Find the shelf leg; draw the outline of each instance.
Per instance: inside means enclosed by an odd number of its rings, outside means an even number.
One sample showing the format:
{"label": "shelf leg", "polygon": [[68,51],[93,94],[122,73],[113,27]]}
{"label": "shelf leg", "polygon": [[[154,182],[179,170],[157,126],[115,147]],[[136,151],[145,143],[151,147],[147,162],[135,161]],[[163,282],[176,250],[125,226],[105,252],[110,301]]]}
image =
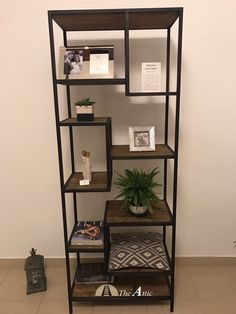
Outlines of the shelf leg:
{"label": "shelf leg", "polygon": [[80,264],[80,255],[81,254],[77,253],[77,265]]}
{"label": "shelf leg", "polygon": [[172,296],[170,303],[170,312],[174,312],[174,296]]}
{"label": "shelf leg", "polygon": [[70,301],[69,304],[69,314],[73,314],[73,310],[72,301]]}

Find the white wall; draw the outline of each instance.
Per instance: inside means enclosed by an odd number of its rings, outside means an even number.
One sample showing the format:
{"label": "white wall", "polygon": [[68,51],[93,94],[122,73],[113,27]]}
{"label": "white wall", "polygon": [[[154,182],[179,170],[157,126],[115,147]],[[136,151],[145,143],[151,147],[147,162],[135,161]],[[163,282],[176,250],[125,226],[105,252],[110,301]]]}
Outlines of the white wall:
{"label": "white wall", "polygon": [[[59,177],[53,101],[47,15],[47,9],[58,9],[106,8],[184,6],[183,67],[182,84],[178,205],[177,256],[235,256],[235,251],[232,247],[232,243],[236,238],[236,218],[235,203],[236,169],[234,160],[236,152],[236,98],[235,94],[236,52],[236,34],[235,30],[236,12],[236,4],[234,0],[222,1],[204,0],[194,1],[130,1],[68,1],[44,0],[36,2],[24,0],[13,4],[4,0],[0,5],[1,56],[0,97],[1,103],[0,126],[0,175],[1,184],[0,209],[0,258],[27,256],[30,248],[34,246],[47,257],[58,257],[64,255],[62,220],[60,202]],[[114,114],[119,104],[123,110],[133,110],[136,100],[127,100],[117,87],[105,87],[105,90],[95,87],[94,93],[97,103],[97,114]],[[84,195],[78,200],[83,210],[80,217],[88,216],[94,218],[102,216],[105,198],[111,198],[111,194],[95,193],[96,202],[92,201],[91,194]],[[117,168],[132,166],[136,163],[117,161]],[[122,142],[124,134],[120,132],[116,137],[117,142]],[[91,93],[90,89],[85,88],[80,90],[81,94]],[[120,116],[114,122],[114,128],[118,127]],[[142,104],[135,107],[142,114]]]}

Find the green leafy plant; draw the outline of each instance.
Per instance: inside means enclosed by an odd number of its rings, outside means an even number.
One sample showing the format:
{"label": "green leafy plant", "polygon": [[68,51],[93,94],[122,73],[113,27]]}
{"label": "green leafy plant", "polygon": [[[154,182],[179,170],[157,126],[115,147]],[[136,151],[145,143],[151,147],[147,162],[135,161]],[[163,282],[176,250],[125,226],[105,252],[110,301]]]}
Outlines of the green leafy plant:
{"label": "green leafy plant", "polygon": [[136,169],[132,170],[125,169],[125,173],[126,174],[122,175],[117,172],[118,177],[116,182],[113,184],[120,189],[120,193],[116,197],[116,199],[121,197],[125,202],[124,206],[131,205],[138,207],[145,207],[152,212],[153,211],[152,204],[153,200],[154,201],[159,199],[154,191],[154,188],[161,185],[154,181],[154,177],[160,172],[156,170],[159,168],[157,167],[152,170],[145,171]]}
{"label": "green leafy plant", "polygon": [[80,106],[90,106],[94,104],[95,104],[95,102],[90,100],[90,98],[84,98],[80,100],[78,100],[75,104],[75,105]]}

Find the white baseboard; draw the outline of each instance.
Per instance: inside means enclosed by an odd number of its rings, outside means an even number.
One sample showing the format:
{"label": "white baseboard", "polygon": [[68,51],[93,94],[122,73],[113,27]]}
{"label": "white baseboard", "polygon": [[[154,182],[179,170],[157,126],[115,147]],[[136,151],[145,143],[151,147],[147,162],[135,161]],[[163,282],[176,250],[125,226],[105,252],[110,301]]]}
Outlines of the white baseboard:
{"label": "white baseboard", "polygon": [[199,256],[197,257],[176,257],[176,265],[179,266],[225,266],[236,266],[236,257],[231,257],[233,256],[227,257],[205,256]]}

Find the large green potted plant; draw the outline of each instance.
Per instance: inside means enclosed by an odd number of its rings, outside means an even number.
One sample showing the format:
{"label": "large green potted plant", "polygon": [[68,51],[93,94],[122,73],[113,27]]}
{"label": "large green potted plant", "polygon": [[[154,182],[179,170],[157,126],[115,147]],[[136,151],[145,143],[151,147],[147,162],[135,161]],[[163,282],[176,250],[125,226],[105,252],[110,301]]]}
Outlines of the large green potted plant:
{"label": "large green potted plant", "polygon": [[118,177],[114,185],[120,189],[120,193],[115,197],[124,199],[124,206],[128,205],[130,210],[133,214],[138,216],[145,214],[149,210],[150,212],[154,211],[152,205],[154,201],[159,200],[154,190],[157,186],[161,185],[154,181],[154,177],[159,173],[158,168],[154,168],[153,170],[148,170],[146,173],[145,171],[136,169],[132,170],[125,169],[125,173],[126,174],[122,175],[118,173]]}
{"label": "large green potted plant", "polygon": [[94,119],[94,115],[93,106],[95,103],[95,102],[90,100],[90,98],[86,98],[79,100],[75,103],[77,116],[77,120],[80,121],[90,121]]}

